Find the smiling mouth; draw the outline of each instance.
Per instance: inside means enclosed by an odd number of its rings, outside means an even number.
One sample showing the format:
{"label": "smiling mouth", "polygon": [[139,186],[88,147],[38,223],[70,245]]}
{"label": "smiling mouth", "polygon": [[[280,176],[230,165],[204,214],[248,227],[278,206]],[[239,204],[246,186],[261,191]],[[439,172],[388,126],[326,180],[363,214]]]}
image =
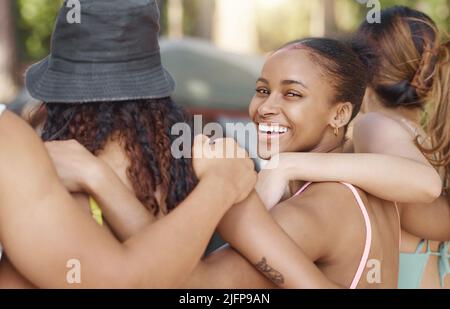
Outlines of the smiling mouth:
{"label": "smiling mouth", "polygon": [[290,131],[291,130],[287,127],[281,125],[275,124],[258,123],[258,133],[260,137],[260,138],[265,139],[278,138],[284,135]]}

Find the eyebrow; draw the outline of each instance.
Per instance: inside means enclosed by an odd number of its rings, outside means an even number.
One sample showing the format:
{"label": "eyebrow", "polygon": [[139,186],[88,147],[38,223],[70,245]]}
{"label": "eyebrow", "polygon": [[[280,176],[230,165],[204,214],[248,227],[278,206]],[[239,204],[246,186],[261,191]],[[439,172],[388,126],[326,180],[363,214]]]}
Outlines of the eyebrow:
{"label": "eyebrow", "polygon": [[257,82],[262,82],[268,84],[269,84],[269,81],[268,80],[261,77],[262,78],[258,78]]}
{"label": "eyebrow", "polygon": [[[303,82],[295,80],[284,80],[280,83],[283,85],[289,85],[296,84],[301,86],[307,89],[309,88]],[[262,78],[258,78],[257,82],[261,82],[263,83],[270,84],[268,80],[264,78],[260,77]]]}
{"label": "eyebrow", "polygon": [[309,88],[301,81],[293,80],[285,80],[280,83],[283,85],[287,85],[296,84],[300,85],[305,88]]}

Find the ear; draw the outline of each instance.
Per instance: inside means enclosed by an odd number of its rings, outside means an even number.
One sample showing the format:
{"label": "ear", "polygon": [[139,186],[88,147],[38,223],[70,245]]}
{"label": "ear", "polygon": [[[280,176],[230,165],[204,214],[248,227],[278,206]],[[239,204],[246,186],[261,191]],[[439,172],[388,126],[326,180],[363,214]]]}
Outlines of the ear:
{"label": "ear", "polygon": [[339,128],[339,129],[346,126],[350,121],[352,116],[353,109],[353,105],[349,102],[342,102],[335,104],[333,111],[332,116],[329,123],[332,128]]}

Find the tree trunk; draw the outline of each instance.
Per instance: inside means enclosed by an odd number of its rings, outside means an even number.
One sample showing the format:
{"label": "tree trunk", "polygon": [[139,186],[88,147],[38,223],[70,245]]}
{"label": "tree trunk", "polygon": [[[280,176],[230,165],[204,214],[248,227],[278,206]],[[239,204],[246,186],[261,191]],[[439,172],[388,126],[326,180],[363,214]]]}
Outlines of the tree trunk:
{"label": "tree trunk", "polygon": [[325,14],[325,36],[334,36],[338,33],[337,28],[335,10],[335,0],[325,0],[325,8],[324,6]]}
{"label": "tree trunk", "polygon": [[331,36],[335,34],[337,29],[336,25],[335,14],[335,9],[334,0],[315,0],[310,2],[310,32],[311,36],[315,36],[319,37],[326,36]]}
{"label": "tree trunk", "polygon": [[195,0],[195,6],[196,16],[194,27],[194,36],[209,40],[212,38],[212,32],[214,12],[215,4],[214,0]]}
{"label": "tree trunk", "polygon": [[219,47],[231,51],[244,54],[252,54],[258,51],[258,35],[255,11],[255,0],[216,0],[214,24],[213,29],[213,42]]}
{"label": "tree trunk", "polygon": [[16,61],[16,54],[14,30],[13,5],[12,0],[2,0],[0,3],[0,101],[10,101],[14,96],[16,92],[16,81],[15,77]]}
{"label": "tree trunk", "polygon": [[180,38],[183,36],[183,7],[182,0],[168,0],[168,36],[173,39]]}

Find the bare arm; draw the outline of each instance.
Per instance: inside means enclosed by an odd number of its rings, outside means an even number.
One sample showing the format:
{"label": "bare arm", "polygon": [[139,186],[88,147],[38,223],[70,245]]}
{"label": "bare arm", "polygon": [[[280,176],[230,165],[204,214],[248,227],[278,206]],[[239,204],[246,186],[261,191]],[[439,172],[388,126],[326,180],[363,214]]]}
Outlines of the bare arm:
{"label": "bare arm", "polygon": [[[234,202],[231,198],[234,194],[222,180],[212,175],[204,178],[192,194],[172,213],[154,224],[148,226],[122,245],[99,226],[76,206],[74,201],[60,183],[42,144],[32,130],[11,113],[5,113],[0,120],[0,238],[10,260],[19,271],[34,284],[40,287],[71,287],[66,280],[66,263],[71,259],[78,259],[81,263],[81,284],[74,287],[173,287],[182,282],[196,266],[217,224],[228,207]],[[202,217],[194,225],[187,218]],[[165,248],[159,250],[153,248]]]}
{"label": "bare arm", "polygon": [[340,181],[350,183],[377,197],[387,200],[405,203],[430,203],[441,195],[442,183],[437,172],[418,149],[405,129],[390,119],[383,119],[378,116],[370,115],[363,115],[355,125],[353,140],[357,154],[283,153],[269,164],[277,168],[262,170],[259,176],[257,187],[258,192],[268,208],[272,207],[281,199],[284,187],[289,180],[300,180],[317,182],[332,181]]}
{"label": "bare arm", "polygon": [[450,241],[450,207],[448,197],[442,196],[431,204],[411,204],[407,205],[401,204],[400,207],[402,228],[406,231],[412,234],[425,239],[440,241]]}
{"label": "bare arm", "polygon": [[[273,288],[277,287],[266,278],[248,261],[238,253],[231,248],[226,248],[212,254],[198,263],[195,269],[182,286],[186,288]],[[264,226],[265,222],[258,219],[261,218],[269,219],[271,224],[276,224],[270,217],[255,194],[253,194],[253,198],[247,200],[248,209],[252,209],[257,206],[263,212],[263,216],[251,219],[257,221]],[[106,196],[110,198],[108,191],[116,190],[109,178],[102,176],[103,181],[95,185],[97,189],[96,196]],[[127,206],[132,213],[132,208],[138,209],[143,207],[137,200],[135,196],[118,196],[119,200],[111,199],[110,203],[117,203],[121,200],[128,203],[132,200],[137,207]],[[124,217],[121,219],[123,223],[122,229],[128,229],[127,232],[132,233],[133,226],[140,230],[145,224],[143,219],[141,225],[128,221],[128,218]],[[248,240],[252,243],[265,235],[260,235],[252,239],[239,239],[239,244]],[[263,231],[267,231],[273,235],[273,230],[266,226]],[[282,232],[276,225],[274,230]],[[248,212],[247,216],[253,216],[254,214]],[[288,236],[283,233],[283,238]],[[283,264],[287,259],[283,258]],[[294,245],[297,251],[299,248]],[[280,254],[276,253],[277,257]],[[262,214],[258,211],[257,213]]]}
{"label": "bare arm", "polygon": [[[320,258],[327,246],[318,239],[310,239],[305,237],[297,238],[297,245],[291,237],[296,233],[289,233],[301,226],[304,234],[309,234],[318,229],[318,222],[312,217],[305,213],[295,215],[295,222],[285,220],[286,209],[283,204],[273,213],[274,218],[267,212],[255,191],[243,202],[233,207],[226,215],[221,222],[219,230],[223,238],[250,261],[257,269],[274,283],[283,288],[335,288],[340,287],[328,279],[313,262]],[[288,210],[290,218],[294,214]]]}
{"label": "bare arm", "polygon": [[[383,178],[384,186],[380,186],[380,191],[383,189],[396,198],[387,198],[387,196],[379,196],[388,200],[406,203],[430,203],[439,197],[442,191],[442,181],[438,173],[419,149],[416,145],[409,131],[395,121],[377,114],[371,113],[362,116],[355,124],[353,140],[356,152],[361,153],[368,153],[379,154],[396,157],[404,160],[397,162],[395,166],[392,162],[388,166],[392,170],[384,175],[375,174]],[[376,168],[383,168],[380,163],[380,166],[374,166],[373,169],[376,174]],[[410,162],[415,165],[409,165]]]}
{"label": "bare arm", "polygon": [[72,192],[80,192],[87,193],[93,197],[98,203],[102,210],[102,214],[114,233],[120,241],[124,241],[139,231],[144,227],[154,222],[155,218],[151,212],[135,197],[134,193],[127,188],[118,176],[107,163],[92,154],[75,140],[67,140],[69,141],[47,142],[45,145],[61,180],[68,190]]}
{"label": "bare arm", "polygon": [[181,287],[191,289],[266,289],[273,289],[278,287],[270,281],[262,274],[248,261],[231,247],[226,247],[211,254],[200,262],[192,273],[183,284]]}
{"label": "bare arm", "polygon": [[133,192],[127,189],[126,187],[115,173],[106,163],[100,162],[97,172],[97,176],[88,181],[88,187],[87,192],[92,195],[101,207],[103,215],[111,228],[120,241],[125,241],[140,231],[146,226],[156,222],[156,218],[153,215],[136,197]]}

